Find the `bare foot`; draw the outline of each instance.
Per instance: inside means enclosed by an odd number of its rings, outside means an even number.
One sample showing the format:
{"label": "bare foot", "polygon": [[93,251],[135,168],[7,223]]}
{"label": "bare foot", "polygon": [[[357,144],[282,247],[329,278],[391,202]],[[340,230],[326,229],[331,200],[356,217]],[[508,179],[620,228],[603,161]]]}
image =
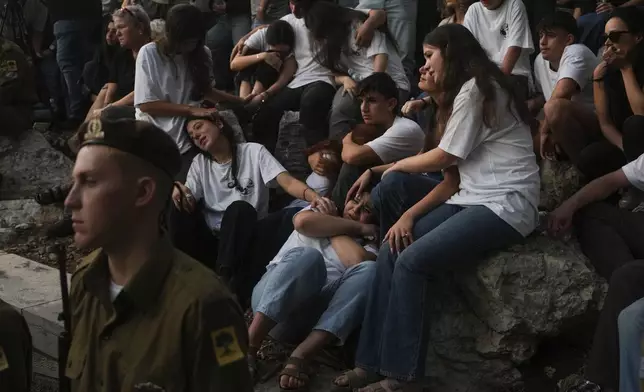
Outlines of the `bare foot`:
{"label": "bare foot", "polygon": [[350,385],[350,379],[349,373],[353,372],[357,377],[355,378],[363,379],[367,380],[368,374],[366,370],[357,367],[352,370],[345,373],[337,377],[333,382],[336,385],[342,387],[346,387]]}

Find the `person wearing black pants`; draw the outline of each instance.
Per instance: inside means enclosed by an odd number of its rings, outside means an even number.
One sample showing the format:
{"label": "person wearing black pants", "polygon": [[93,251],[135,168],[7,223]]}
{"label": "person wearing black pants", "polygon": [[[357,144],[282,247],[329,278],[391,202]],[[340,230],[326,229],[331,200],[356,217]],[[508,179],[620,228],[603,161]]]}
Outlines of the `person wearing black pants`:
{"label": "person wearing black pants", "polygon": [[239,200],[232,203],[225,211],[219,232],[215,232],[210,229],[201,213],[191,213],[173,208],[171,214],[171,236],[176,247],[216,272],[226,281],[233,290],[241,304],[245,306],[248,302],[254,286],[265,272],[266,265],[274,257],[293,231],[292,217],[302,208],[290,208],[277,211],[258,221],[257,210],[247,202]]}
{"label": "person wearing black pants", "polygon": [[618,391],[619,371],[618,315],[623,309],[644,296],[644,218],[644,214],[625,210],[601,201],[621,188],[631,185],[641,190],[644,189],[644,153],[635,160],[618,170],[592,181],[550,214],[549,227],[551,233],[558,235],[569,230],[574,222],[582,250],[595,267],[598,273],[610,282],[609,291],[597,327],[593,347],[586,370],[586,380],[575,375],[561,381],[560,392],[575,391]]}
{"label": "person wearing black pants", "polygon": [[328,116],[336,90],[333,85],[324,81],[317,81],[306,85],[294,88],[287,87],[281,90],[266,103],[260,107],[253,120],[253,131],[257,141],[267,147],[273,153],[276,147],[279,129],[279,123],[285,111],[299,111],[300,115],[299,120],[305,129],[304,137],[309,147],[325,139],[328,133]]}

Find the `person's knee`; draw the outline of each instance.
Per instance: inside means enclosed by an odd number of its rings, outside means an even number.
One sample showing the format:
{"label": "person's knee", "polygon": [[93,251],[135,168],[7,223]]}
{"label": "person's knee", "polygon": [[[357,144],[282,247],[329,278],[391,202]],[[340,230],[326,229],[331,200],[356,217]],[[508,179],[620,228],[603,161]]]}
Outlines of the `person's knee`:
{"label": "person's knee", "polygon": [[644,141],[644,116],[637,115],[633,115],[625,120],[622,128],[623,142],[625,149],[627,144],[634,144],[642,145]]}
{"label": "person's knee", "polygon": [[376,262],[371,260],[367,261],[364,261],[355,266],[355,272],[358,273],[361,278],[362,285],[365,285],[372,281],[376,277],[377,266]]}
{"label": "person's knee", "polygon": [[301,270],[306,272],[306,275],[312,278],[320,278],[318,280],[324,284],[326,280],[326,264],[323,256],[320,251],[313,248],[307,248],[300,248],[296,263],[294,265]]}
{"label": "person's knee", "polygon": [[391,172],[372,190],[372,203],[378,210],[392,197],[398,198],[397,196],[401,190],[405,190],[403,185],[410,175],[408,173],[398,172]]}
{"label": "person's knee", "polygon": [[570,100],[558,98],[554,98],[547,101],[544,106],[544,115],[546,120],[551,127],[555,129],[559,129],[561,124],[572,112],[571,106],[572,102]]}
{"label": "person's knee", "polygon": [[226,209],[225,214],[227,216],[234,216],[238,219],[251,219],[253,218],[257,219],[257,212],[253,206],[247,202],[242,200],[237,200],[229,205]]}
{"label": "person's knee", "polygon": [[618,327],[620,334],[624,333],[628,333],[636,330],[642,328],[642,322],[644,318],[644,306],[639,306],[639,300],[624,309],[619,313],[618,318]]}

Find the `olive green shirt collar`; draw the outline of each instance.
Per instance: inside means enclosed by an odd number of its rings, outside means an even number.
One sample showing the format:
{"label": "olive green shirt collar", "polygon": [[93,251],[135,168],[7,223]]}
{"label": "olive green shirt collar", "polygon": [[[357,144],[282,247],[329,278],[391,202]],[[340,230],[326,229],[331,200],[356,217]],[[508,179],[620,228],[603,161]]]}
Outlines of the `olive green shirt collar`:
{"label": "olive green shirt collar", "polygon": [[[134,276],[125,286],[123,290],[119,295],[119,303],[121,296],[125,296],[129,302],[142,310],[146,309],[157,300],[171,268],[174,254],[174,249],[167,238],[162,238],[154,246],[150,259],[145,262]],[[91,262],[84,277],[84,284],[85,290],[94,295],[105,305],[111,304],[109,289],[111,278],[109,271],[107,255],[102,250]]]}

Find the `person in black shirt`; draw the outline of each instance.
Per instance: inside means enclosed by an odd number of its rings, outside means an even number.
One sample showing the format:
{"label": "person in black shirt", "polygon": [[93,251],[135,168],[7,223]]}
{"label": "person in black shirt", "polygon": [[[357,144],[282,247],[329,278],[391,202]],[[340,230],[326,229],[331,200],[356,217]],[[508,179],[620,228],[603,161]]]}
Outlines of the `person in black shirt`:
{"label": "person in black shirt", "polygon": [[115,11],[113,15],[113,20],[117,33],[117,38],[121,47],[115,54],[108,68],[108,75],[105,94],[103,99],[97,99],[88,114],[88,119],[99,115],[104,108],[110,106],[118,106],[127,107],[133,119],[134,115],[134,87],[135,59],[141,47],[150,42],[151,31],[149,18],[146,12],[142,7],[135,5],[130,5]]}
{"label": "person in black shirt", "polygon": [[572,132],[560,135],[559,145],[568,157],[589,180],[595,179],[618,169],[644,152],[644,141],[642,129],[644,125],[644,91],[644,29],[644,14],[634,7],[616,9],[606,25],[606,40],[603,61],[596,67],[593,76],[594,102],[599,124],[595,133],[588,129],[586,133]]}
{"label": "person in black shirt", "polygon": [[104,99],[105,90],[103,90],[107,82],[109,74],[109,67],[119,47],[119,42],[116,35],[117,31],[113,21],[111,15],[103,16],[103,28],[104,38],[100,45],[95,50],[92,60],[86,63],[83,70],[83,82],[85,86],[90,92],[92,101],[99,99]]}

